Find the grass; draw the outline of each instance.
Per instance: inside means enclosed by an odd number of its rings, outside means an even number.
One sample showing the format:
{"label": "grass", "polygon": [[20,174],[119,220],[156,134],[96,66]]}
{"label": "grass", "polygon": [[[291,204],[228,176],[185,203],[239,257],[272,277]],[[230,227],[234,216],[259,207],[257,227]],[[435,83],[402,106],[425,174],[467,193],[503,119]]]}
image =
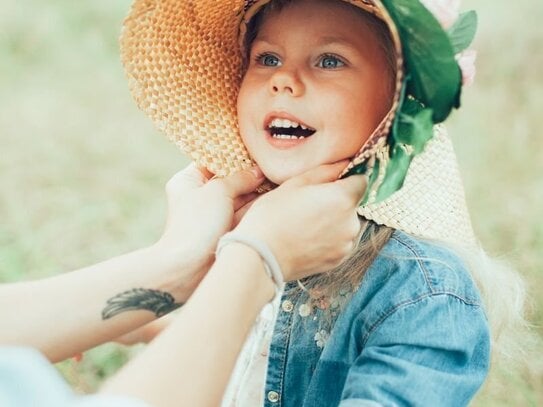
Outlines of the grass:
{"label": "grass", "polygon": [[[53,0],[48,2],[7,0],[0,17],[0,141],[2,147],[0,205],[0,280],[5,282],[42,277],[78,268],[150,244],[160,235],[164,214],[163,186],[169,177],[186,163],[186,159],[156,131],[131,100],[118,58],[117,41],[122,19],[130,4],[128,0],[73,3],[66,0]],[[538,335],[543,337],[543,300],[538,295],[543,289],[543,223],[540,219],[543,197],[543,139],[539,134],[543,126],[543,117],[539,113],[543,108],[543,33],[539,26],[543,18],[543,3],[530,0],[517,0],[514,9],[507,3],[490,0],[473,0],[465,5],[479,10],[481,26],[476,45],[479,50],[479,70],[476,85],[465,92],[463,109],[451,118],[449,128],[456,144],[475,228],[485,247],[492,253],[505,256],[517,266],[527,280],[533,303],[530,318]],[[534,360],[532,364],[510,371],[502,367],[496,368],[474,404],[478,406],[543,406],[543,376],[539,360]],[[87,353],[82,362],[65,361],[57,366],[80,392],[92,391],[136,351],[108,343]]]}

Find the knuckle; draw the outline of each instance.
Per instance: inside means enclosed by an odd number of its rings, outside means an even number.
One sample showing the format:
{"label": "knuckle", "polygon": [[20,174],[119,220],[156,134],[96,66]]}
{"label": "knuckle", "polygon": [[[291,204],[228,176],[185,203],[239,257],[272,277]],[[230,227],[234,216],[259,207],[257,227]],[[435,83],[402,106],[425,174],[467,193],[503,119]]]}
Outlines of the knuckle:
{"label": "knuckle", "polygon": [[350,223],[350,228],[349,226],[350,234],[351,238],[354,238],[358,236],[361,230],[361,226],[359,221],[357,217],[353,217],[353,218]]}
{"label": "knuckle", "polygon": [[343,242],[340,244],[336,245],[336,247],[332,252],[331,250],[329,261],[332,263],[342,264],[341,263],[345,257],[350,252],[352,244],[351,242]]}
{"label": "knuckle", "polygon": [[344,261],[346,257],[347,256],[338,256],[340,255],[336,256],[332,259],[329,260],[328,265],[329,269],[332,269],[337,267],[341,265]]}
{"label": "knuckle", "polygon": [[353,242],[354,241],[350,240],[347,242],[343,244],[341,252],[342,258],[343,258],[347,257],[351,252],[353,249]]}

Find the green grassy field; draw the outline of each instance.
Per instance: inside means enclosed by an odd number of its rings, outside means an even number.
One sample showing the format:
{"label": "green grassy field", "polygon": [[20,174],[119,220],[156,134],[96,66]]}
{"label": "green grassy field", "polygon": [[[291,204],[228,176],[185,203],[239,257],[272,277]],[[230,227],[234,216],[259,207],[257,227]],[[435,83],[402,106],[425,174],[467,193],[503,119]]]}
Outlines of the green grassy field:
{"label": "green grassy field", "polygon": [[[186,164],[186,159],[156,131],[130,99],[118,57],[117,39],[122,19],[130,4],[129,0],[80,2],[53,0],[47,2],[6,0],[0,15],[0,281],[6,282],[46,276],[67,271],[150,244],[160,235],[165,209],[163,186],[169,176]],[[473,0],[465,3],[479,11],[481,28],[476,43],[479,53],[477,84],[465,92],[463,109],[451,118],[449,128],[456,144],[475,227],[484,245],[491,253],[506,257],[518,267],[527,280],[532,298],[530,316],[538,334],[543,336],[543,300],[539,294],[543,289],[543,205],[543,138],[540,134],[543,124],[543,34],[543,1],[519,0],[514,3],[491,0]],[[474,404],[480,406],[543,406],[543,349],[530,365],[509,373],[504,368],[494,369],[488,382]],[[65,361],[57,366],[79,392],[92,391],[136,350],[108,344],[88,352],[82,362]]]}

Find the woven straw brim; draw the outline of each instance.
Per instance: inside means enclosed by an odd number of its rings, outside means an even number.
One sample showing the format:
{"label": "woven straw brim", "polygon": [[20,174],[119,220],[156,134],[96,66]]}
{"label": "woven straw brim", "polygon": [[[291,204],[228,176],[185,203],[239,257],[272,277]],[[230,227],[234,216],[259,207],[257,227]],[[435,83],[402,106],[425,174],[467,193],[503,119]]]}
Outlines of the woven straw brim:
{"label": "woven straw brim", "polygon": [[[248,20],[267,0],[252,1],[190,0],[136,0],[125,22],[121,40],[121,58],[126,71],[131,92],[138,106],[150,117],[161,132],[174,142],[200,166],[204,167],[218,176],[224,176],[254,165],[239,135],[236,112],[236,101],[242,77],[243,58],[240,43]],[[462,193],[458,197],[448,196],[445,190],[434,206],[424,205],[419,207],[417,200],[422,195],[431,200],[432,188],[425,184],[413,189],[415,182],[406,182],[401,192],[401,199],[397,198],[398,192],[383,203],[363,208],[361,212],[366,218],[423,237],[450,240],[465,240],[465,233],[450,237],[454,232],[443,234],[439,224],[449,227],[452,222],[463,222],[465,228],[471,229],[465,208],[457,213],[451,210],[450,202],[464,198],[459,177],[453,182]],[[403,75],[403,63],[400,39],[396,28],[382,3],[377,0],[344,0],[375,15],[384,21],[389,27],[397,54],[397,79],[395,96],[390,111],[345,171],[377,153],[383,144],[397,110]],[[413,164],[422,160],[433,160],[438,152],[428,148]],[[429,231],[427,227],[412,227],[417,221],[422,225],[432,222],[432,233],[420,233],[422,229]],[[453,154],[447,156],[449,166],[457,165]],[[428,171],[435,167],[429,166]]]}
{"label": "woven straw brim", "polygon": [[[247,24],[253,15],[270,0],[250,1],[221,1],[209,0],[187,1],[165,0],[137,0],[125,22],[121,40],[121,57],[128,76],[129,86],[138,106],[152,119],[156,126],[201,166],[222,177],[254,164],[251,160],[239,135],[236,112],[236,101],[242,76],[242,44]],[[403,72],[402,50],[398,32],[386,10],[379,1],[348,0],[348,2],[382,19],[389,27],[397,56],[396,65],[397,70],[395,95],[389,112],[369,138],[346,171],[369,157],[380,140],[388,134],[396,112],[402,84]]]}
{"label": "woven straw brim", "polygon": [[477,243],[473,230],[466,203],[464,189],[453,146],[444,126],[439,125],[434,127],[434,137],[428,142],[423,153],[415,157],[410,165],[403,187],[387,199],[381,202],[360,207],[358,213],[366,218],[374,221],[379,224],[385,225],[425,239],[442,241],[460,246],[472,246]]}
{"label": "woven straw brim", "polygon": [[130,14],[126,19],[121,39],[121,56],[129,81],[129,86],[138,106],[152,119],[156,126],[196,162],[218,176],[224,176],[253,165],[238,132],[236,113],[236,100],[241,79],[241,56],[237,39],[244,1],[218,1],[138,0],[133,5]]}

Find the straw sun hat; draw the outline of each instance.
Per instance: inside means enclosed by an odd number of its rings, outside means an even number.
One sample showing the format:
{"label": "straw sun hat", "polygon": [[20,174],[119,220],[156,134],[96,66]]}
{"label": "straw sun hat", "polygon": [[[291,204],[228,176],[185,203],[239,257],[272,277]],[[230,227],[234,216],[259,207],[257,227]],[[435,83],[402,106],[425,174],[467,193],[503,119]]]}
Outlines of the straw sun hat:
{"label": "straw sun hat", "polygon": [[[365,173],[368,177],[368,191],[358,212],[366,218],[423,238],[435,239],[455,244],[470,245],[475,241],[465,202],[464,192],[452,145],[441,123],[459,103],[462,84],[462,74],[455,55],[468,47],[475,33],[476,18],[473,12],[461,14],[454,24],[446,29],[430,11],[445,0],[336,0],[345,1],[374,15],[388,25],[395,49],[397,70],[395,95],[391,109],[360,151],[351,161],[344,174]],[[236,112],[236,100],[242,77],[244,36],[250,19],[270,0],[135,0],[125,21],[121,41],[121,57],[128,77],[129,87],[137,104],[153,121],[160,131],[173,141],[199,165],[220,177],[254,165],[239,135]]]}

